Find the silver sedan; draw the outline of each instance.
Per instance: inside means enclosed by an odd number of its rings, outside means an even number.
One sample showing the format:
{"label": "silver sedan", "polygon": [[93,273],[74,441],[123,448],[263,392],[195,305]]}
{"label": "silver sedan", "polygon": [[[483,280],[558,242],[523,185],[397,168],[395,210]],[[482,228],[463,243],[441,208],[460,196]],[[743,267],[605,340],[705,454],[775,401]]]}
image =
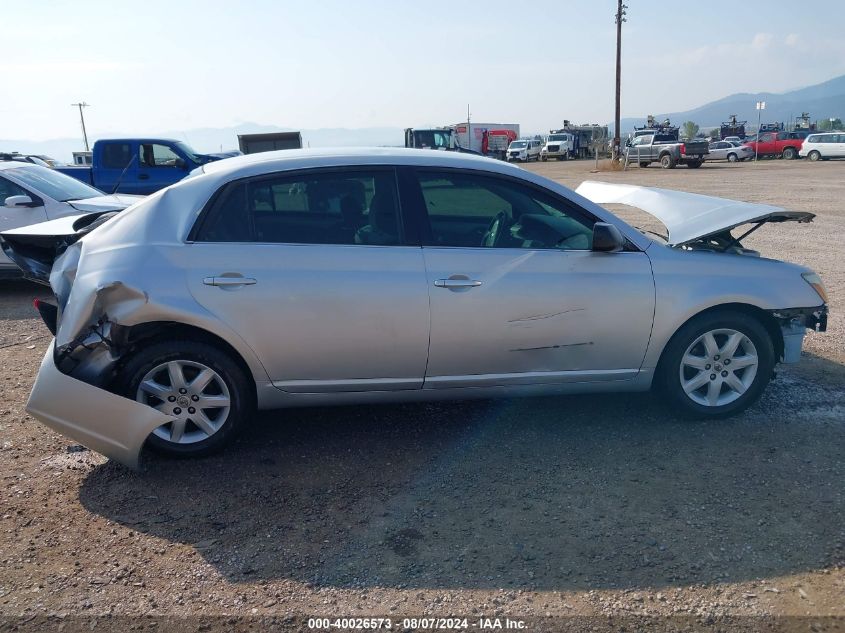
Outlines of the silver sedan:
{"label": "silver sedan", "polygon": [[719,141],[710,144],[709,149],[708,161],[721,160],[726,160],[730,162],[734,162],[743,161],[754,157],[754,150],[750,147],[737,142],[725,141]]}
{"label": "silver sedan", "polygon": [[[55,336],[44,358],[26,410],[48,426],[124,464],[136,467],[143,445],[173,455],[203,455],[221,448],[251,420],[253,410],[318,405],[656,389],[678,411],[704,419],[735,414],[759,399],[778,362],[798,362],[805,331],[826,329],[826,293],[817,275],[807,268],[757,256],[730,233],[739,225],[782,222],[812,220],[811,214],[672,191],[586,182],[576,191],[512,165],[469,155],[411,150],[372,149],[342,152],[286,151],[240,157],[207,164],[186,179],[119,213],[60,220],[2,233],[4,249],[30,276],[51,284],[57,303],[37,306]],[[638,206],[658,217],[668,229],[662,238],[646,235],[598,205],[609,202]]]}

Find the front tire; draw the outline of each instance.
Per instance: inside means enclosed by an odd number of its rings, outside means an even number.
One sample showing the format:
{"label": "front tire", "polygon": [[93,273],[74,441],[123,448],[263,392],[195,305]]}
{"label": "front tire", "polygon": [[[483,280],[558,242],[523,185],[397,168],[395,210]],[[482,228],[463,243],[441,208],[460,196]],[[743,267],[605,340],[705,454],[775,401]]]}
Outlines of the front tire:
{"label": "front tire", "polygon": [[174,421],[156,428],[147,440],[147,444],[156,451],[173,457],[200,457],[219,451],[232,441],[252,414],[253,404],[249,382],[240,366],[230,356],[211,345],[194,341],[173,339],[151,344],[137,352],[121,370],[118,377],[118,385],[124,395],[174,417]]}
{"label": "front tire", "polygon": [[679,329],[665,349],[658,368],[658,381],[671,404],[685,416],[703,419],[723,418],[739,413],[758,400],[772,376],[775,362],[774,347],[769,333],[760,321],[745,313],[731,310],[722,310],[701,315],[693,319]]}
{"label": "front tire", "polygon": [[737,154],[733,153],[729,153],[731,154],[728,154],[727,159],[729,162],[737,162],[738,158]]}

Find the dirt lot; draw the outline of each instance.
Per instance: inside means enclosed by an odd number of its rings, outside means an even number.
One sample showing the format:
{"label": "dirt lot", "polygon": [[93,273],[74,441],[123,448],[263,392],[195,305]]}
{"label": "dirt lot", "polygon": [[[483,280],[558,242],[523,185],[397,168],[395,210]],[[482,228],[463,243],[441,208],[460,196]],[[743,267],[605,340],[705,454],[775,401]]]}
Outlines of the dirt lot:
{"label": "dirt lot", "polygon": [[531,164],[530,168],[571,186],[590,179],[646,184],[776,204],[819,214],[814,224],[764,227],[747,242],[763,254],[809,265],[821,274],[832,297],[829,333],[807,337],[804,363],[782,368],[759,404],[737,419],[705,424],[681,421],[649,395],[588,397],[289,411],[263,414],[234,447],[218,457],[190,463],[147,458],[145,472],[133,473],[71,443],[26,416],[23,406],[49,337],[28,302],[42,290],[24,283],[0,284],[0,512],[0,629],[130,629],[121,616],[179,616],[175,619],[148,618],[132,626],[161,631],[170,625],[201,630],[307,629],[302,617],[387,616],[400,631],[404,616],[464,616],[472,631],[481,617],[523,619],[528,630],[620,630],[631,616],[673,616],[643,620],[634,627],[755,628],[769,616],[768,624],[803,631],[845,629],[824,616],[845,616],[845,239],[845,162],[765,161],[760,164],[710,164],[698,170],[652,168],[590,174],[591,162]]}

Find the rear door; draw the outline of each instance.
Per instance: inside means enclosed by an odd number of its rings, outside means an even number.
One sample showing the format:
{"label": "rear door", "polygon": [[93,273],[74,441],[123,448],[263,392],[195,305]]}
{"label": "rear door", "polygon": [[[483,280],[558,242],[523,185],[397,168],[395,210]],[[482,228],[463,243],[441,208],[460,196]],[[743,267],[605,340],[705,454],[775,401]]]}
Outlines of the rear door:
{"label": "rear door", "polygon": [[835,148],[831,155],[836,157],[841,158],[845,157],[845,133],[842,133],[834,135],[832,140],[836,142],[831,144],[833,148]]}
{"label": "rear door", "polygon": [[239,334],[257,354],[277,388],[292,392],[335,392],[418,389],[422,386],[428,349],[429,331],[428,293],[421,248],[404,245],[394,169],[371,167],[364,169],[336,169],[283,172],[232,182],[218,193],[191,236],[193,243],[185,249],[190,291],[199,302]]}
{"label": "rear door", "polygon": [[495,386],[631,379],[638,373],[649,341],[654,307],[654,288],[650,262],[644,252],[599,253],[591,251],[593,217],[576,205],[517,179],[463,170],[421,170],[416,170],[416,188],[408,190],[408,206],[421,212],[421,232],[431,306],[431,338],[425,388]]}

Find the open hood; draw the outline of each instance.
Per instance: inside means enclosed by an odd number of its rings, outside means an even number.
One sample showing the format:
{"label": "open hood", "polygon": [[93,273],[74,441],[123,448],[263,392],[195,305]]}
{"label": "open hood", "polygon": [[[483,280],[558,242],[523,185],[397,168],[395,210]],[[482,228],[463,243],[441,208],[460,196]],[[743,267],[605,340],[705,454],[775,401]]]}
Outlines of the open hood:
{"label": "open hood", "polygon": [[744,202],[672,190],[624,184],[613,184],[586,180],[576,189],[577,193],[597,204],[623,204],[643,210],[661,221],[667,228],[669,245],[677,246],[728,232],[739,225],[786,221],[809,222],[816,216],[812,213],[790,211],[771,205]]}
{"label": "open hood", "polygon": [[67,216],[45,222],[13,229],[0,233],[0,248],[23,272],[25,277],[45,284],[49,284],[49,277],[54,261],[71,245],[116,215],[117,211],[100,211],[81,215]]}

